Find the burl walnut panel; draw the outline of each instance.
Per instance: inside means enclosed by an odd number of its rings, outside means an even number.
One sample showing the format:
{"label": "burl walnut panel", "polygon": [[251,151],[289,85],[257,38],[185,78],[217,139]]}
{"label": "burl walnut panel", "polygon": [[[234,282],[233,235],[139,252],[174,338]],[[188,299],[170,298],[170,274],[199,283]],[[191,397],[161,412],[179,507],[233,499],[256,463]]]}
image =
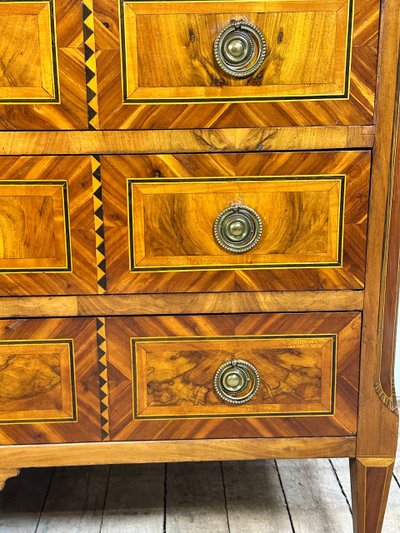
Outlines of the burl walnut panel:
{"label": "burl walnut panel", "polygon": [[71,157],[66,156],[54,157],[21,157],[0,157],[0,295],[44,295],[97,293],[96,249],[92,189],[92,173],[91,158],[83,156]]}
{"label": "burl walnut panel", "polygon": [[[361,315],[356,313],[298,313],[294,314],[274,314],[162,317],[118,317],[106,319],[106,328],[110,405],[110,439],[125,440],[300,436],[334,436],[354,434],[356,429],[360,331]],[[261,381],[259,392],[248,402],[242,405],[232,405],[224,402],[214,391],[213,379],[219,365],[233,358],[246,360],[258,369]]]}
{"label": "burl walnut panel", "polygon": [[[247,1],[191,2],[158,2],[122,0],[94,0],[95,14],[95,29],[99,90],[99,109],[100,127],[108,129],[283,126],[300,125],[372,124],[376,78],[379,10],[379,0],[278,0],[270,2]],[[237,79],[223,72],[218,66],[213,54],[214,41],[221,31],[232,20],[244,20],[255,25],[264,33],[268,54],[262,66],[249,78]]]}
{"label": "burl walnut panel", "polygon": [[[366,152],[227,154],[136,156],[102,156],[101,161],[102,168],[108,291],[112,293],[147,292],[292,290],[301,289],[362,289],[364,281],[369,182],[370,176],[370,154]],[[236,254],[223,250],[214,239],[213,225],[218,214],[233,203],[239,203],[255,209],[263,220],[263,234],[255,249],[243,254]]]}
{"label": "burl walnut panel", "polygon": [[82,4],[80,0],[70,0],[14,1],[0,2],[0,33],[2,37],[0,44],[0,130],[26,129],[33,130],[58,129],[85,129],[88,125],[86,98],[85,61],[83,49],[82,14]]}
{"label": "burl walnut panel", "polygon": [[[219,415],[228,416],[276,414],[280,415],[317,413],[324,414],[334,414],[334,382],[336,375],[336,335],[287,336],[269,335],[264,337],[218,336],[201,339],[197,337],[167,338],[132,338],[132,352],[134,379],[135,415],[136,419],[203,417]],[[260,376],[260,388],[253,400],[234,409],[216,395],[213,386],[213,378],[219,366],[235,359],[245,360],[255,366]]]}
{"label": "burl walnut panel", "polygon": [[48,319],[4,320],[0,321],[0,444],[15,444],[100,441],[99,388],[97,347],[96,338],[96,320],[91,318],[83,319]]}

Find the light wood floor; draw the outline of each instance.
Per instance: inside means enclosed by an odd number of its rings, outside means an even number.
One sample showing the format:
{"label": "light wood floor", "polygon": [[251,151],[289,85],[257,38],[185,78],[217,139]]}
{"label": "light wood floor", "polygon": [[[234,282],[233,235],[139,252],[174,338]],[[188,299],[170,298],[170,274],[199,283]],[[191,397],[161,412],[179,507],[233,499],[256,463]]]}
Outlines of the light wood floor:
{"label": "light wood floor", "polygon": [[[37,469],[23,470],[18,478],[10,479],[0,497],[0,532],[43,533],[109,533],[114,532],[149,533],[352,533],[348,460],[330,460],[271,461],[145,465],[131,465]],[[398,462],[393,479],[383,533],[400,533],[400,464]]]}

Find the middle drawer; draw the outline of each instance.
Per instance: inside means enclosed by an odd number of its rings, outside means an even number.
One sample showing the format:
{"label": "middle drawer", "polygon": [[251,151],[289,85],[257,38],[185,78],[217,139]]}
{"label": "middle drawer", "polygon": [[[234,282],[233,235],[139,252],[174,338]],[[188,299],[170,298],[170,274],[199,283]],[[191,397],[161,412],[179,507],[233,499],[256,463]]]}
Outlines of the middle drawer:
{"label": "middle drawer", "polygon": [[112,293],[146,292],[221,291],[342,289],[363,289],[364,282],[370,172],[370,152],[323,152],[161,155],[143,156],[105,156],[101,158],[105,223],[105,238],[108,291]]}

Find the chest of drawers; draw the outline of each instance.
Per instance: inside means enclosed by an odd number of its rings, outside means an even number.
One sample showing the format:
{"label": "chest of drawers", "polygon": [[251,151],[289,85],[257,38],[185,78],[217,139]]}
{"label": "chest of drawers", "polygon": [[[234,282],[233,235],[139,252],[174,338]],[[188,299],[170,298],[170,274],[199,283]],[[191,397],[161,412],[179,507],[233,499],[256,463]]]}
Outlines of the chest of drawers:
{"label": "chest of drawers", "polygon": [[400,8],[395,0],[310,0],[238,1],[46,0],[37,2],[18,0],[0,3],[0,482],[26,467],[112,463],[326,457],[349,457],[351,466],[355,533],[380,533],[397,445],[398,414],[393,383],[393,359],[399,270],[400,180],[398,149]]}

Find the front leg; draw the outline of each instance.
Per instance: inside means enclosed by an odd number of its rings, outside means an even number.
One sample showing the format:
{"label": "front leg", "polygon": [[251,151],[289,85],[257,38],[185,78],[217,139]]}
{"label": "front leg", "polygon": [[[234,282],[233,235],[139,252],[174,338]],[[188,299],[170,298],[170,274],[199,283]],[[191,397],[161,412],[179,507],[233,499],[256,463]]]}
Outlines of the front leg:
{"label": "front leg", "polygon": [[12,469],[7,469],[1,468],[0,471],[0,491],[4,488],[6,481],[10,478],[18,476],[20,472],[18,469],[10,468]]}
{"label": "front leg", "polygon": [[354,533],[380,533],[382,529],[382,525],[390,487],[394,465],[394,458],[357,458],[350,460],[350,465],[352,488],[353,516]]}

